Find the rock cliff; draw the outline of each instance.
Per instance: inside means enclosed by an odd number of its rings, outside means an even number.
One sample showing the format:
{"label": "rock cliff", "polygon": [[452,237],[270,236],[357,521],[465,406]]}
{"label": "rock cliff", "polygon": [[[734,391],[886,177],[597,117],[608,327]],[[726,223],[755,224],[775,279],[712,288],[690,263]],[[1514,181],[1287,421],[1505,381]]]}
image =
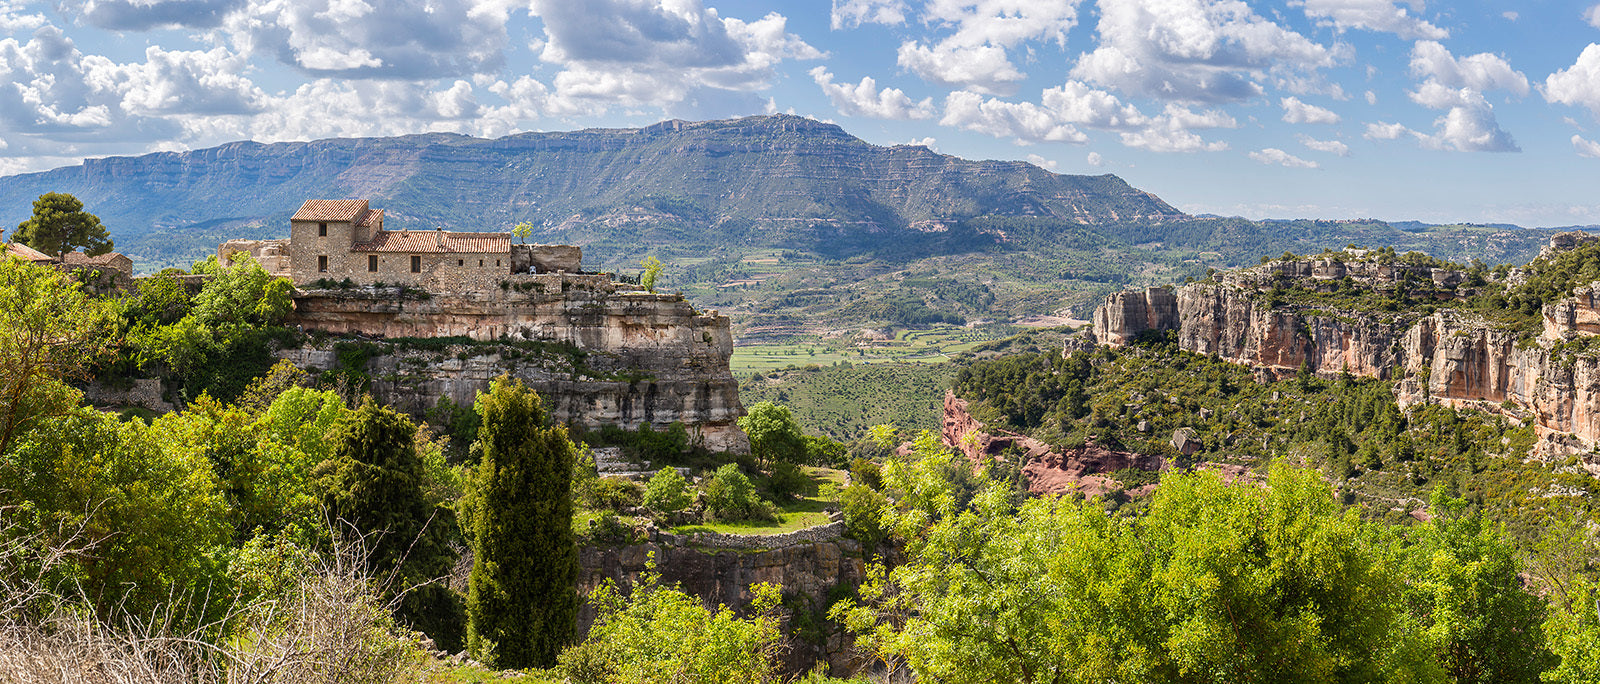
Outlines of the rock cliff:
{"label": "rock cliff", "polygon": [[[1593,286],[1580,288],[1569,298],[1543,306],[1544,332],[1536,339],[1522,339],[1516,332],[1496,328],[1477,314],[1448,307],[1473,293],[1461,271],[1398,264],[1346,263],[1325,259],[1277,262],[1222,275],[1213,282],[1118,293],[1107,298],[1094,315],[1096,341],[1120,347],[1147,330],[1174,331],[1180,348],[1257,368],[1264,379],[1289,377],[1304,368],[1326,378],[1342,373],[1396,380],[1396,396],[1402,407],[1425,402],[1484,409],[1516,419],[1531,418],[1543,437],[1534,455],[1553,455],[1594,448],[1600,441],[1600,360],[1573,341],[1600,333],[1600,292]],[[1414,305],[1395,311],[1355,307],[1343,309],[1317,303],[1278,301],[1275,288],[1293,284],[1303,292],[1330,293],[1360,291],[1408,298]]]}
{"label": "rock cliff", "polygon": [[[941,436],[944,445],[959,451],[975,464],[985,464],[1008,452],[1015,452],[1022,461],[1021,471],[1031,494],[1064,494],[1075,490],[1089,497],[1100,497],[1122,488],[1113,475],[1116,471],[1129,468],[1153,471],[1166,470],[1171,466],[1161,457],[1114,450],[1092,443],[1058,452],[1050,445],[1033,438],[1005,431],[989,430],[969,413],[967,401],[947,392],[944,403],[944,419]],[[1149,490],[1140,490],[1129,494],[1142,495]]]}
{"label": "rock cliff", "polygon": [[[744,413],[729,366],[732,338],[727,317],[697,311],[681,297],[620,288],[603,275],[545,274],[520,276],[514,285],[480,292],[424,295],[400,288],[363,288],[297,291],[290,325],[354,338],[283,352],[283,356],[308,369],[331,370],[342,367],[368,378],[378,400],[419,415],[445,397],[466,406],[499,375],[509,373],[540,393],[556,420],[589,427],[610,423],[631,430],[644,423],[661,430],[681,420],[709,449],[746,452],[749,443],[734,421]],[[450,345],[447,337],[465,338]]]}

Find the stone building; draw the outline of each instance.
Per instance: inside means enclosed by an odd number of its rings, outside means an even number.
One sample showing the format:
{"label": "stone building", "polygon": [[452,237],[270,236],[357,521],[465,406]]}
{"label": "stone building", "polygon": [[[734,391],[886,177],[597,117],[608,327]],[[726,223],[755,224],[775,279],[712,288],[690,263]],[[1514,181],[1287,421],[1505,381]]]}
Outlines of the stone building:
{"label": "stone building", "polygon": [[371,208],[367,200],[351,199],[305,201],[291,219],[289,240],[231,241],[219,247],[219,257],[226,263],[233,253],[250,253],[270,272],[286,275],[299,286],[322,281],[350,281],[359,285],[379,283],[412,286],[439,292],[482,291],[496,286],[513,274],[581,272],[581,249],[572,245],[514,245],[509,232],[462,232],[438,230],[391,230],[384,227],[385,211]]}

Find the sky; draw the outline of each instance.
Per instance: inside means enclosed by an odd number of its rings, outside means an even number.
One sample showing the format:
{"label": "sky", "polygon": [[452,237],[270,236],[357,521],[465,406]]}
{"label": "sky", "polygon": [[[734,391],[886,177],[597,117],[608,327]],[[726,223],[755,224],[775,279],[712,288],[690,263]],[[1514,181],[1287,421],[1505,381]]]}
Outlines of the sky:
{"label": "sky", "polygon": [[665,119],[703,120],[782,112],[828,121],[875,145],[917,144],[968,159],[1024,159],[1061,174],[1114,174],[1186,211],[1261,218],[1386,219],[1554,226],[1600,224],[1600,4],[1592,0],[1288,0],[1272,3],[1236,0],[583,0],[0,0],[0,175],[42,170],[105,156],[196,149],[247,138],[264,142],[446,131],[491,138],[519,132],[643,126]]}

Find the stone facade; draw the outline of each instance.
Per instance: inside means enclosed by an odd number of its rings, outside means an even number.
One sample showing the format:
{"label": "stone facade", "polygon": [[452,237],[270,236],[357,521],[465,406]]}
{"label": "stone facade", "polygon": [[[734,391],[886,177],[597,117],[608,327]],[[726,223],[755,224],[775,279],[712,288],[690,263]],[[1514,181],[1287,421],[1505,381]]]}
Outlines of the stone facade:
{"label": "stone facade", "polygon": [[219,258],[237,251],[248,251],[260,261],[268,250],[288,264],[284,270],[297,285],[304,286],[321,280],[350,281],[358,285],[388,284],[412,286],[434,292],[460,292],[481,291],[493,287],[513,274],[579,272],[581,268],[581,248],[563,245],[512,245],[510,232],[462,232],[438,230],[386,230],[384,210],[369,208],[367,200],[307,200],[290,220],[290,236],[286,249],[266,243],[276,241],[234,241],[219,247]]}

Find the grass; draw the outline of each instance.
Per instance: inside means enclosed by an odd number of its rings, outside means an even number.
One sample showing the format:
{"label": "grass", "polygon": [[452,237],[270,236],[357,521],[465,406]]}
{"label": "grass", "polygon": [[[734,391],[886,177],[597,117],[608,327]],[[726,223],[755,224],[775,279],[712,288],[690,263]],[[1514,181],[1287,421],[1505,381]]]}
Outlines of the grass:
{"label": "grass", "polygon": [[829,519],[826,509],[837,505],[837,493],[844,483],[844,471],[807,466],[802,469],[812,479],[812,485],[803,497],[780,503],[779,521],[708,522],[676,527],[669,531],[675,534],[688,534],[710,532],[726,534],[757,535],[775,535],[788,533],[828,523]]}
{"label": "grass", "polygon": [[948,362],[951,356],[993,340],[1002,339],[1018,332],[1017,327],[1006,324],[992,324],[972,327],[941,325],[928,329],[899,331],[892,340],[855,335],[831,337],[806,336],[779,343],[749,344],[735,347],[729,367],[736,376],[795,368],[892,363],[942,364]]}
{"label": "grass", "polygon": [[787,406],[806,432],[844,440],[854,439],[873,424],[890,424],[914,434],[922,429],[936,429],[940,426],[943,396],[958,369],[955,365],[908,362],[894,362],[868,365],[811,367],[771,372],[763,378],[744,381],[740,387],[741,401],[748,406],[764,400]]}
{"label": "grass", "polygon": [[556,684],[564,680],[550,672],[537,670],[515,671],[497,671],[477,665],[464,665],[450,666],[437,661],[433,667],[424,673],[420,681],[426,684],[485,684],[491,682],[498,684]]}

